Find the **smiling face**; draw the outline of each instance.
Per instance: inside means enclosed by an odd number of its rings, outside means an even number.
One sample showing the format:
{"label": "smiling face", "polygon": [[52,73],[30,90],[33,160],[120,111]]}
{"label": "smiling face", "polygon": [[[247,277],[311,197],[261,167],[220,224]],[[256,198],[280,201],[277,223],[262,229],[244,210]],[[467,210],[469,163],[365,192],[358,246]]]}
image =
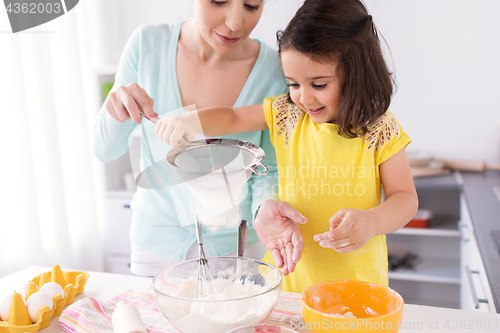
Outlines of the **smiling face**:
{"label": "smiling face", "polygon": [[230,53],[243,44],[260,20],[264,5],[263,0],[224,0],[220,1],[212,0],[194,0],[194,17],[198,27],[198,30],[204,40],[215,50],[223,54]]}
{"label": "smiling face", "polygon": [[341,79],[336,75],[337,63],[326,63],[314,61],[309,57],[293,49],[286,49],[281,52],[280,56],[284,73],[290,88],[290,96],[294,103],[310,115],[313,120],[317,123],[334,123],[337,118],[341,101]]}

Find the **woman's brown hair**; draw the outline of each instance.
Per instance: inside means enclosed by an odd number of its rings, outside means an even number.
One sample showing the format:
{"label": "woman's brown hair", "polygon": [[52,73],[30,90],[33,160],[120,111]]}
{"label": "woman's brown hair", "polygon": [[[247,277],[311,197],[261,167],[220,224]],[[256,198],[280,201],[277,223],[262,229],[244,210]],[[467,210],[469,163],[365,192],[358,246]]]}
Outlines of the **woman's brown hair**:
{"label": "woman's brown hair", "polygon": [[350,138],[366,134],[370,125],[388,110],[393,92],[393,83],[392,75],[388,69],[382,54],[377,30],[374,25],[371,17],[362,2],[357,0],[306,0],[288,25],[285,30],[277,33],[279,53],[288,49],[293,49],[319,62],[337,62],[337,75],[342,79],[342,99],[336,124],[339,124],[339,135]]}

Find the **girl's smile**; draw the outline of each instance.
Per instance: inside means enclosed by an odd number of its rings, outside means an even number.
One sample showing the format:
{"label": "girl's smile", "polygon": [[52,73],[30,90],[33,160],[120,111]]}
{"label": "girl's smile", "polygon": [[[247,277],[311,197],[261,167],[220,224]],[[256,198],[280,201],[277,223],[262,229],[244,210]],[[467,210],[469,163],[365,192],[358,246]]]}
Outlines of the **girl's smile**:
{"label": "girl's smile", "polygon": [[326,107],[320,107],[322,108],[312,109],[308,109],[307,112],[308,113],[311,115],[317,115],[321,113],[324,109]]}

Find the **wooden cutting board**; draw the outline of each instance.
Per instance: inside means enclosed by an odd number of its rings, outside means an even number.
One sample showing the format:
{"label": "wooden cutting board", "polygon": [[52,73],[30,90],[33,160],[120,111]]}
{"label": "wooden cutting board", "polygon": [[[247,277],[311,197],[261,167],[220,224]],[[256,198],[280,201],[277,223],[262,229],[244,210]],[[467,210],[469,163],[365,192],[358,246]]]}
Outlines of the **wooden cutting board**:
{"label": "wooden cutting board", "polygon": [[445,175],[450,173],[450,170],[444,168],[445,164],[442,162],[432,162],[425,166],[412,166],[411,169],[412,176],[415,178],[421,177],[436,176]]}

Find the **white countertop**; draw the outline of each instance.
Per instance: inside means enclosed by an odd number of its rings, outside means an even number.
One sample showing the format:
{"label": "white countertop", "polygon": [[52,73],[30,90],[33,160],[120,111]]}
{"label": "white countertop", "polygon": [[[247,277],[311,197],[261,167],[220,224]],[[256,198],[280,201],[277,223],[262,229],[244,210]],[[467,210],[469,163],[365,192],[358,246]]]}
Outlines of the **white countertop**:
{"label": "white countertop", "polygon": [[[500,314],[468,311],[452,309],[405,304],[401,333],[463,333],[486,332],[500,332]],[[149,278],[89,271],[90,275],[83,293],[75,297],[75,301],[87,297],[92,297],[102,301],[110,300],[120,292],[129,289],[141,289],[150,286],[153,279]],[[0,278],[0,297],[12,291],[41,273],[51,271],[51,267],[31,266],[12,274]],[[38,332],[42,333],[56,333],[64,332],[58,325],[58,317],[53,317],[50,326]],[[282,292],[281,297],[300,298],[300,294],[296,293]],[[308,333],[308,330],[302,329],[297,332]],[[62,267],[63,271],[76,270]]]}

